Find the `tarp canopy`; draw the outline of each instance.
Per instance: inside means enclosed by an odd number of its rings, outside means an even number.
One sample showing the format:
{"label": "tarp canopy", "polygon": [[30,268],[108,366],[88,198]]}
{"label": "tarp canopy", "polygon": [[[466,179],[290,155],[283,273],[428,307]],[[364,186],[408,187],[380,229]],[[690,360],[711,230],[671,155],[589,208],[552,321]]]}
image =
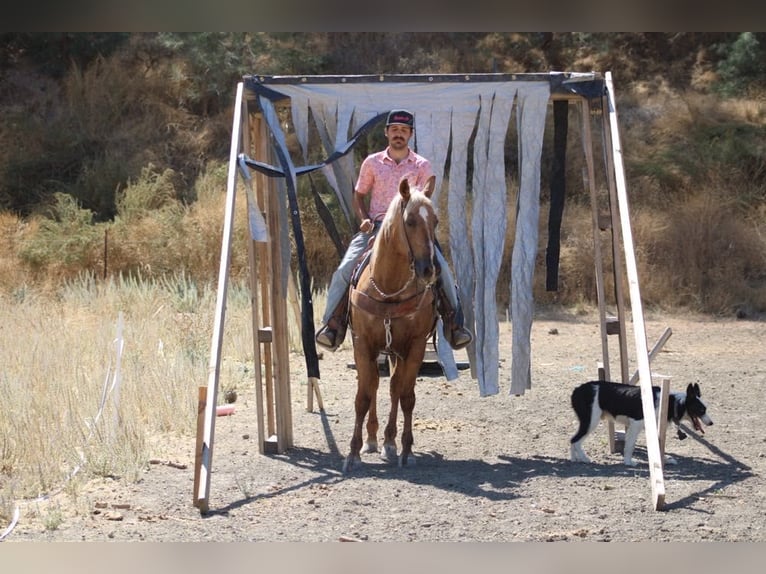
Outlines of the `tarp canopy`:
{"label": "tarp canopy", "polygon": [[[365,129],[378,122],[390,109],[407,108],[415,114],[414,149],[431,161],[437,180],[434,198],[436,203],[445,172],[448,180],[449,241],[452,264],[468,326],[473,328],[475,339],[467,350],[482,397],[499,393],[499,331],[496,289],[504,254],[508,198],[505,144],[514,110],[518,143],[518,187],[515,236],[511,258],[512,353],[510,394],[522,394],[531,387],[531,363],[530,340],[534,306],[532,287],[538,240],[541,159],[548,104],[551,98],[600,98],[605,90],[601,75],[555,72],[546,74],[526,74],[335,76],[245,76],[244,81],[248,97],[255,100],[272,134],[271,142],[282,166],[270,174],[285,176],[302,277],[304,349],[310,376],[319,376],[313,337],[313,312],[308,291],[311,285],[306,275],[295,182],[299,174],[321,169],[334,191],[347,218],[351,218],[351,196],[358,169],[349,151]],[[304,166],[296,167],[287,149],[285,134],[273,104],[288,98],[293,128],[303,156]],[[309,135],[312,121],[329,157],[319,164],[307,165],[309,154]],[[456,371],[449,346],[439,344],[439,356],[448,378]],[[473,166],[470,186],[472,209],[468,209],[468,164]],[[265,172],[272,168],[255,160],[248,164]]]}

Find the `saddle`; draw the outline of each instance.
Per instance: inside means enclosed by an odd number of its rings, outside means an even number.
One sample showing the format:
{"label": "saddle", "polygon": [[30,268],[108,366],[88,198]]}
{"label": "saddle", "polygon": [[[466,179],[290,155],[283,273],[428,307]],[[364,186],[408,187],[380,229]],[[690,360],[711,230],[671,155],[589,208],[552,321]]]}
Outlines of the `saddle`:
{"label": "saddle", "polygon": [[373,236],[368,244],[367,248],[362,254],[352,273],[349,289],[348,303],[346,307],[346,315],[350,323],[350,306],[353,305],[371,314],[392,319],[405,316],[416,311],[425,300],[426,295],[431,294],[430,305],[435,305],[436,298],[431,286],[402,301],[390,302],[378,300],[357,289],[358,284],[362,273],[369,264],[372,254]]}

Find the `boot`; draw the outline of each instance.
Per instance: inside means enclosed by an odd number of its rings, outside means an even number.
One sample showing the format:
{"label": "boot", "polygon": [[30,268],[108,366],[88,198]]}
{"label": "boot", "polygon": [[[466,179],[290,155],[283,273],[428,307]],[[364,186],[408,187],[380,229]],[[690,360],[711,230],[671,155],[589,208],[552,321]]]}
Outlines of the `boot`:
{"label": "boot", "polygon": [[461,306],[458,304],[457,309],[453,308],[439,280],[436,287],[437,309],[443,321],[444,333],[445,337],[450,345],[454,350],[462,349],[472,342],[473,336],[471,332],[464,327],[464,318]]}
{"label": "boot", "polygon": [[348,299],[348,294],[346,294],[334,310],[327,324],[321,327],[315,336],[315,341],[321,346],[333,352],[341,345],[345,338],[347,327]]}

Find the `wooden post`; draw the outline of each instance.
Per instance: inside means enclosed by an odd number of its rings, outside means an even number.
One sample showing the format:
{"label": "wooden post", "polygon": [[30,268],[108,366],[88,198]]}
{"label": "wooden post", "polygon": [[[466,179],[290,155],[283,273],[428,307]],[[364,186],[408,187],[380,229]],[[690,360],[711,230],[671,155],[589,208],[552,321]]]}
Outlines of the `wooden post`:
{"label": "wooden post", "polygon": [[279,198],[274,180],[270,178],[268,188],[269,196],[267,218],[272,235],[272,241],[270,242],[272,275],[271,298],[273,349],[275,356],[273,361],[274,377],[274,395],[276,418],[277,449],[280,454],[293,445],[292,426],[292,411],[289,372],[289,348],[287,328],[287,287],[284,267],[281,255],[279,236]]}
{"label": "wooden post", "polygon": [[195,452],[194,491],[193,504],[196,508],[200,505],[200,501],[197,496],[199,486],[203,448],[203,437],[205,422],[204,414],[206,409],[207,386],[200,386],[198,390],[197,432],[197,436]]}
{"label": "wooden post", "polygon": [[229,271],[231,255],[231,244],[233,232],[236,192],[237,160],[241,139],[241,124],[243,104],[243,82],[237,85],[227,181],[227,192],[215,312],[208,375],[208,387],[204,419],[199,478],[196,484],[195,497],[196,505],[202,514],[207,513],[209,500],[216,412],[216,406],[219,378]]}
{"label": "wooden post", "polygon": [[[666,328],[666,329],[656,343],[652,349],[649,353],[649,361],[651,362],[667,341],[672,334],[671,328]],[[635,371],[632,376],[630,380],[630,384],[635,384],[638,380],[639,375],[638,371]]]}
{"label": "wooden post", "polygon": [[[581,107],[582,142],[586,165],[583,171],[584,187],[590,191],[593,232],[595,275],[600,324],[602,356],[598,371],[599,380],[611,380],[610,371],[604,280],[603,258],[600,233],[601,227],[596,188],[590,113],[590,105],[587,99],[583,99]],[[617,451],[614,422],[609,419],[607,427],[609,449],[612,454]]]}
{"label": "wooden post", "polygon": [[[644,320],[632,232],[629,216],[627,192],[617,118],[611,72],[605,74],[606,86],[606,95],[604,99],[605,115],[608,109],[609,124],[604,128],[611,133],[611,156],[613,161],[616,189],[617,204],[620,219],[633,322],[635,342],[643,411],[645,420],[656,420],[645,325]],[[662,463],[656,424],[645,424],[645,431],[653,505],[656,510],[664,508],[665,490]]]}
{"label": "wooden post", "polygon": [[[268,440],[275,435],[276,429],[274,406],[271,337],[266,337],[266,326],[272,325],[271,308],[271,288],[270,245],[263,243],[259,243],[254,246],[255,259],[251,260],[250,273],[253,296],[252,302],[254,345],[259,350],[253,354],[259,358],[255,366],[257,375],[256,380],[256,388],[261,407],[258,413],[258,424],[259,452],[272,455],[276,450],[275,445]],[[251,145],[256,158],[266,157],[267,151],[265,143],[267,141],[266,130],[260,114],[255,114],[251,119],[253,136]],[[265,220],[268,212],[266,189],[268,185],[266,176],[259,172],[255,172],[256,208],[260,210]],[[266,224],[269,229],[269,240],[273,242],[273,230],[269,227],[271,222],[267,220]]]}
{"label": "wooden post", "polygon": [[[287,314],[288,283],[285,278],[281,249],[280,196],[277,189],[277,181],[258,172],[255,177],[256,187],[255,200],[262,214],[268,230],[268,242],[258,242],[254,247],[255,260],[251,259],[251,284],[260,297],[260,306],[256,296],[253,300],[254,309],[253,328],[260,357],[256,370],[263,368],[264,388],[257,384],[258,397],[266,396],[259,414],[259,440],[261,452],[268,454],[281,453],[293,446],[289,361],[289,334]],[[252,146],[255,157],[271,161],[267,127],[260,113],[252,115]]]}
{"label": "wooden post", "polygon": [[664,466],[665,443],[668,420],[670,386],[671,378],[663,375],[654,375],[661,380],[661,389],[657,424],[661,459]]}
{"label": "wooden post", "polygon": [[[602,100],[604,129],[602,130],[607,161],[607,185],[609,193],[610,225],[611,237],[614,289],[614,294],[617,307],[616,325],[612,325],[618,335],[618,340],[620,355],[621,376],[620,380],[623,384],[628,382],[628,362],[625,307],[622,276],[623,268],[623,262],[620,247],[620,234],[623,238],[623,250],[627,252],[628,246],[624,244],[625,234],[621,228],[623,224],[621,213],[624,206],[627,221],[627,203],[618,201],[617,184],[617,169],[615,145],[619,151],[619,137],[616,120],[607,126],[607,110],[609,110],[609,99],[605,96]],[[623,195],[627,197],[624,181],[624,175],[620,154],[620,179],[622,183]],[[633,244],[629,248],[633,255]],[[610,109],[609,120],[613,117]],[[608,167],[614,168],[614,174]]]}

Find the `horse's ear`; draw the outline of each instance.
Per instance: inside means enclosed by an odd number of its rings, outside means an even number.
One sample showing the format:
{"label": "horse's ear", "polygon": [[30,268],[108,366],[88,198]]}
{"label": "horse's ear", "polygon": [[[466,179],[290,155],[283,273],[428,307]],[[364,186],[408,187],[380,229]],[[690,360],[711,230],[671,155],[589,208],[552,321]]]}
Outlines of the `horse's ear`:
{"label": "horse's ear", "polygon": [[399,188],[399,192],[405,204],[409,201],[410,195],[410,188],[408,179],[405,177],[400,181]]}
{"label": "horse's ear", "polygon": [[425,195],[430,199],[435,189],[435,175],[432,175],[427,181],[423,191]]}

